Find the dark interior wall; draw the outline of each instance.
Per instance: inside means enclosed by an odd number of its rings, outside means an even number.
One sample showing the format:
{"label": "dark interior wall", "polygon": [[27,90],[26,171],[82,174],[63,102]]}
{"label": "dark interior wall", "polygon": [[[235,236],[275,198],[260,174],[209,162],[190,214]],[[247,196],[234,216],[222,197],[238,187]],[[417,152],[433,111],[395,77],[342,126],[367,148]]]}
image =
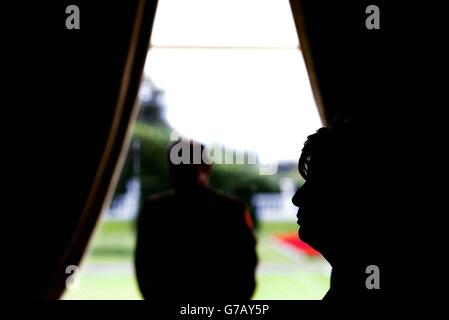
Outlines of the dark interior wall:
{"label": "dark interior wall", "polygon": [[[14,17],[8,23],[9,38],[8,49],[15,56],[9,82],[14,81],[13,99],[8,102],[8,118],[12,123],[10,134],[16,139],[9,150],[15,157],[11,166],[14,176],[7,186],[12,191],[11,206],[3,212],[9,217],[6,224],[12,233],[10,239],[14,244],[6,258],[10,267],[8,293],[9,297],[44,298],[58,298],[65,287],[65,266],[78,264],[111,184],[126,138],[148,46],[157,1],[67,1],[30,3],[7,10]],[[66,7],[72,3],[80,7],[80,30],[66,30]]]}

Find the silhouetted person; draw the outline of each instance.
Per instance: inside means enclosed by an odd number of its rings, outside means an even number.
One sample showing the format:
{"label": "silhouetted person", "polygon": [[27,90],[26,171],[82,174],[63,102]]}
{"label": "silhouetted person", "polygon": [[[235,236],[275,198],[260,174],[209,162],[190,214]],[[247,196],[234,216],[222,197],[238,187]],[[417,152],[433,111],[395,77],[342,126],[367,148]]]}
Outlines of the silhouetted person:
{"label": "silhouetted person", "polygon": [[[242,201],[220,193],[208,188],[208,180],[211,169],[207,156],[201,157],[206,148],[202,145],[186,140],[181,140],[171,146],[169,152],[169,173],[173,189],[163,194],[151,196],[145,200],[138,218],[138,234],[135,258],[135,264],[138,283],[143,297],[147,299],[160,300],[166,299],[185,300],[250,299],[255,289],[255,269],[257,262],[254,237],[251,228],[248,211]],[[179,162],[181,158],[188,161]]]}
{"label": "silhouetted person", "polygon": [[394,177],[398,168],[394,155],[394,149],[399,147],[389,147],[387,140],[358,121],[340,121],[327,128],[321,128],[314,134],[308,137],[299,160],[299,172],[306,181],[293,197],[293,202],[298,208],[299,237],[319,251],[332,266],[331,287],[325,298],[330,299],[350,298],[360,299],[383,298],[400,298],[414,293],[416,281],[411,276],[410,267],[418,257],[410,257],[407,252],[418,238],[417,231],[414,238],[410,238],[407,221],[404,217],[405,204],[398,197],[402,183],[400,177]]}

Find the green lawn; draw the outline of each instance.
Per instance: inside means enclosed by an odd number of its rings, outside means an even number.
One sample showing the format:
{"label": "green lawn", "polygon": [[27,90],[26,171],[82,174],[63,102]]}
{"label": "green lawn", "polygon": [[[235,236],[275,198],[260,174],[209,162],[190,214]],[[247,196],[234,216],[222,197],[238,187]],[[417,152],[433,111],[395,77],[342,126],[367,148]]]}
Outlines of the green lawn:
{"label": "green lawn", "polygon": [[[329,288],[329,269],[325,261],[320,257],[306,257],[295,251],[280,245],[274,238],[275,233],[292,232],[297,231],[297,225],[290,223],[266,223],[261,225],[258,235],[258,248],[259,264],[257,272],[257,288],[253,299],[321,299]],[[77,288],[65,291],[64,299],[141,299],[134,276],[133,269],[134,228],[131,222],[106,221],[102,222],[92,240],[91,247],[82,264]]]}

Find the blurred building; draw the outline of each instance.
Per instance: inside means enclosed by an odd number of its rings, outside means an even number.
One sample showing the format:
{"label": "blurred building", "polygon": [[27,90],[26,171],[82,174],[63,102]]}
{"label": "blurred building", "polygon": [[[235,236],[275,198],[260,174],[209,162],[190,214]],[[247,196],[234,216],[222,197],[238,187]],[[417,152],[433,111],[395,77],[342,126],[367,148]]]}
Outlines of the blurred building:
{"label": "blurred building", "polygon": [[292,204],[292,198],[297,189],[293,178],[285,178],[280,179],[280,193],[257,193],[252,196],[252,204],[255,208],[258,220],[263,221],[296,221],[297,208]]}

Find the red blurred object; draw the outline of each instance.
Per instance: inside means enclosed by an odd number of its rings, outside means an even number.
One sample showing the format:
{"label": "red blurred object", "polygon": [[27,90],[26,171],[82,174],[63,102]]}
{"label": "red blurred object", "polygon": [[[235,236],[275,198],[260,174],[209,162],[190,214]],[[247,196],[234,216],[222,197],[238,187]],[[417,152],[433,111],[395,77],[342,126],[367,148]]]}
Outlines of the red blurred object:
{"label": "red blurred object", "polygon": [[297,233],[295,232],[296,233],[283,234],[277,235],[277,238],[282,242],[302,252],[307,255],[312,256],[316,256],[320,255],[320,253],[304,242],[299,239]]}

